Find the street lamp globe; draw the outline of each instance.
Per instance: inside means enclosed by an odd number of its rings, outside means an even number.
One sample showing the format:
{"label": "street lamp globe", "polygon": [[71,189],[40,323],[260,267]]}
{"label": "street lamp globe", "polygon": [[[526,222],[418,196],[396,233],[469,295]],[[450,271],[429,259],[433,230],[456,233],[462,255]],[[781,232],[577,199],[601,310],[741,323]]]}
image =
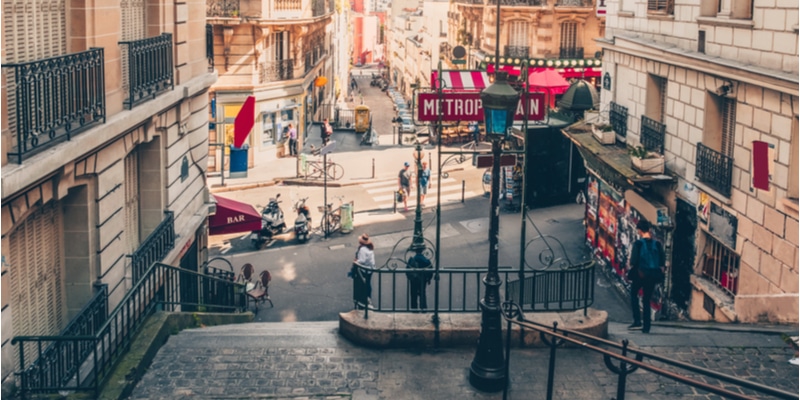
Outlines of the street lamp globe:
{"label": "street lamp globe", "polygon": [[484,113],[486,134],[488,138],[507,138],[509,130],[513,123],[514,117],[520,97],[518,92],[507,83],[507,71],[496,71],[494,83],[480,93]]}

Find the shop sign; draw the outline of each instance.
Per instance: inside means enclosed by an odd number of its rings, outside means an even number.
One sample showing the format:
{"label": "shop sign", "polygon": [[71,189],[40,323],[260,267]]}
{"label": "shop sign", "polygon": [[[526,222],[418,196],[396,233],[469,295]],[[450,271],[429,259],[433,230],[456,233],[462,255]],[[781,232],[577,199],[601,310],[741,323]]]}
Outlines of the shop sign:
{"label": "shop sign", "polygon": [[[417,107],[419,121],[435,122],[439,120],[438,110],[441,95],[441,120],[446,121],[484,121],[483,110],[479,92],[471,92],[469,93],[419,93]],[[525,116],[524,103],[527,103],[528,120],[544,120],[544,93],[530,93],[526,99],[521,99],[516,111],[515,120],[524,120]]]}

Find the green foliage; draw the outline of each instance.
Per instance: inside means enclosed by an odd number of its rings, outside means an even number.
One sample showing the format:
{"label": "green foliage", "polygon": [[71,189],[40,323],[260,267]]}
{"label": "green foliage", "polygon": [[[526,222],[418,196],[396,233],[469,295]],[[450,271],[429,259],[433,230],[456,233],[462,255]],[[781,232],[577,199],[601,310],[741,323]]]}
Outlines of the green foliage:
{"label": "green foliage", "polygon": [[628,147],[628,152],[631,157],[643,159],[656,158],[660,155],[650,152],[642,145]]}

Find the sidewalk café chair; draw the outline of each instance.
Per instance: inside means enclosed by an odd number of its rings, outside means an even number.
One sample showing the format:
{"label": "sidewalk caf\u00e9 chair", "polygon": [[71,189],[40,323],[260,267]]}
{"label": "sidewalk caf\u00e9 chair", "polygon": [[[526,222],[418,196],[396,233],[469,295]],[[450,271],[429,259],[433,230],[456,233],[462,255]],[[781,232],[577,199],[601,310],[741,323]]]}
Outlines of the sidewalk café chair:
{"label": "sidewalk caf\u00e9 chair", "polygon": [[258,302],[269,302],[271,309],[274,305],[270,298],[269,293],[268,295],[269,284],[271,280],[271,274],[266,270],[261,272],[260,278],[251,289],[248,289],[246,293],[248,297],[248,304],[251,297],[254,300],[256,313],[258,310]]}
{"label": "sidewalk caf\u00e9 chair", "polygon": [[242,266],[239,276],[237,278],[237,282],[246,283],[251,283],[255,273],[253,265],[249,263],[247,263]]}

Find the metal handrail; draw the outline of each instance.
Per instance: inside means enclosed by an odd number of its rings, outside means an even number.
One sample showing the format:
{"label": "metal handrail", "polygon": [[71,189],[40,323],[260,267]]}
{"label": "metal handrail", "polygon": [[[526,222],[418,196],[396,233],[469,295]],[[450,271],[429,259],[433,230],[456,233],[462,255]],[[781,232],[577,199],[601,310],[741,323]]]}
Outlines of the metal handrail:
{"label": "metal handrail", "polygon": [[174,212],[170,211],[164,211],[165,218],[148,236],[134,252],[130,256],[131,258],[132,282],[138,282],[150,266],[155,262],[163,259],[165,255],[174,248],[175,239],[174,224]]}
{"label": "metal handrail", "polygon": [[173,48],[172,33],[163,33],[158,36],[139,40],[118,42],[126,46],[128,67],[127,83],[128,87],[128,96],[123,104],[130,110],[136,105],[153,98],[163,92],[174,88]]}
{"label": "metal handrail", "polygon": [[[629,346],[627,338],[619,343],[578,331],[560,328],[556,322],[550,326],[525,319],[518,305],[508,301],[503,304],[503,317],[507,323],[507,332],[511,333],[511,324],[536,331],[550,348],[550,364],[548,372],[547,399],[552,399],[553,385],[554,381],[556,348],[567,342],[588,350],[603,354],[606,366],[613,372],[619,375],[617,395],[617,400],[625,400],[625,383],[626,376],[639,368],[676,381],[732,399],[752,399],[752,397],[682,375],[644,362],[645,359],[660,362],[687,371],[716,379],[764,394],[784,399],[798,399],[798,395],[759,383],[739,378]],[[510,356],[510,340],[506,340],[506,354]],[[599,346],[620,350],[620,354],[604,349]],[[612,358],[621,362],[619,366],[612,365]],[[506,369],[510,360],[506,357]]]}
{"label": "metal handrail", "polygon": [[[93,336],[19,336],[12,339],[12,344],[28,341],[38,342],[38,358],[42,357],[44,350],[41,344],[48,341],[63,343],[60,347],[71,350],[65,353],[70,356],[59,359],[62,368],[51,368],[47,370],[34,370],[25,367],[25,351],[20,347],[19,389],[23,393],[52,393],[65,390],[94,392],[95,396],[126,352],[148,317],[157,310],[167,311],[208,309],[217,312],[241,312],[245,303],[244,285],[228,280],[160,263],[153,263],[143,276],[124,297]],[[94,342],[86,357],[77,357],[81,342]]]}

